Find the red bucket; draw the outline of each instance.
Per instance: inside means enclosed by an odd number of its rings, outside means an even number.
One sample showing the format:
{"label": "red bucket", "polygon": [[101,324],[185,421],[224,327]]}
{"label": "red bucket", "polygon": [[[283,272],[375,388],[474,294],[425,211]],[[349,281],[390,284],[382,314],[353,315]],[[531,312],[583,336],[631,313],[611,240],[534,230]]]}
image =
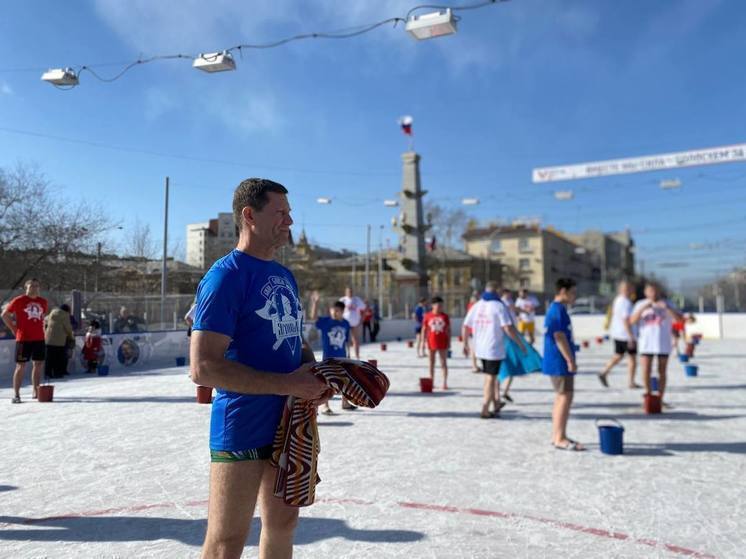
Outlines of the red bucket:
{"label": "red bucket", "polygon": [[197,386],[197,403],[202,404],[212,404],[212,394],[213,388],[204,386]]}
{"label": "red bucket", "polygon": [[386,351],[387,349],[387,344],[383,343],[380,346],[381,351]]}
{"label": "red bucket", "polygon": [[407,343],[407,347],[409,348],[413,348],[414,346],[414,342],[412,340],[408,340]]}
{"label": "red bucket", "polygon": [[590,344],[588,340],[584,340],[583,342],[582,340],[582,346],[583,348],[587,348],[591,345]]}
{"label": "red bucket", "polygon": [[53,385],[40,385],[38,388],[38,402],[53,402],[54,387]]}
{"label": "red bucket", "polygon": [[459,342],[463,342],[463,337],[464,336],[460,335],[459,334],[458,339]]}
{"label": "red bucket", "polygon": [[423,377],[419,379],[420,387],[420,391],[424,393],[432,393],[433,389],[433,380],[429,377]]}
{"label": "red bucket", "polygon": [[644,410],[646,414],[660,414],[662,411],[662,406],[661,397],[656,394],[645,394],[644,397]]}
{"label": "red bucket", "polygon": [[690,358],[694,356],[695,344],[693,343],[687,343],[686,345],[685,354]]}
{"label": "red bucket", "polygon": [[377,359],[369,359],[368,362],[371,365],[377,368],[378,364],[378,363]]}
{"label": "red bucket", "polygon": [[604,341],[603,337],[597,337],[596,340],[597,344],[602,345]]}

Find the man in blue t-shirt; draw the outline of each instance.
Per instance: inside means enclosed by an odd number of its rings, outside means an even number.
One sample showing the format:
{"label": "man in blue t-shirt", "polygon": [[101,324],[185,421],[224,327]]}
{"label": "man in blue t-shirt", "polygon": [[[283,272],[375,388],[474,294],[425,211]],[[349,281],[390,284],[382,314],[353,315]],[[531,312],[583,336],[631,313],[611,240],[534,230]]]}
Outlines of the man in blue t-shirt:
{"label": "man in blue t-shirt", "polygon": [[418,357],[427,357],[427,353],[425,340],[422,334],[424,316],[427,311],[427,298],[421,298],[418,303],[413,312],[411,317],[415,320],[416,348]]}
{"label": "man in blue t-shirt", "polygon": [[542,365],[543,373],[550,376],[555,392],[555,400],[552,415],[552,444],[558,449],[579,451],[584,449],[582,445],[567,437],[566,429],[574,392],[574,378],[577,371],[571,321],[565,305],[573,304],[576,297],[576,282],[570,278],[559,278],[556,283],[556,295],[545,316],[544,353]]}
{"label": "man in blue t-shirt", "polygon": [[[343,316],[345,309],[345,303],[338,300],[329,306],[329,316],[317,317],[318,309],[318,303],[320,299],[318,292],[313,292],[311,296],[311,314],[310,319],[321,334],[323,360],[332,357],[347,358],[350,341],[350,334],[351,328],[350,324]],[[346,410],[356,410],[357,408],[342,395],[342,408]],[[321,412],[326,415],[334,415],[327,401]]]}
{"label": "man in blue t-shirt", "polygon": [[232,212],[239,229],[238,247],[214,263],[199,285],[190,348],[192,378],[196,384],[218,388],[212,407],[210,433],[211,468],[207,532],[202,557],[241,557],[257,500],[260,504],[262,524],[259,546],[259,556],[291,556],[298,510],[273,495],[275,471],[269,464],[273,440],[289,395],[319,404],[326,400],[327,386],[308,371],[315,357],[302,338],[303,314],[295,278],[289,270],[273,260],[276,250],[288,242],[292,223],[286,187],[265,179],[246,179],[235,189]]}

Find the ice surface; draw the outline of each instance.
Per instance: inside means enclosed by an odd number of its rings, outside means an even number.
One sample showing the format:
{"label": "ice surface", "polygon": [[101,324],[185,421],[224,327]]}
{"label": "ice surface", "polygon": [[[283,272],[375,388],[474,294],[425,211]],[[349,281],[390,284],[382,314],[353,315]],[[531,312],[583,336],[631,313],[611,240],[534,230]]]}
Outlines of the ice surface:
{"label": "ice surface", "polygon": [[[472,374],[465,358],[451,359],[451,391],[419,394],[417,379],[425,373],[425,363],[402,343],[391,343],[386,353],[375,346],[363,347],[364,358],[376,358],[393,383],[389,394],[379,408],[320,418],[322,446],[317,504],[304,510],[297,535],[296,557],[454,557],[745,557],[746,549],[746,345],[743,341],[705,341],[698,349],[699,378],[685,378],[682,365],[671,360],[669,401],[676,408],[658,417],[641,414],[641,392],[627,390],[623,366],[613,372],[610,389],[602,389],[594,375],[612,351],[609,343],[582,350],[569,435],[590,445],[586,453],[558,452],[549,445],[551,392],[549,381],[539,374],[514,380],[514,404],[505,408],[501,420],[479,419],[482,375]],[[3,432],[0,459],[0,557],[198,557],[205,528],[208,469],[207,437],[210,407],[194,403],[195,388],[182,369],[167,369],[140,374],[74,379],[57,383],[53,404],[31,402],[28,387],[24,405],[10,405],[11,390],[0,389],[0,424]],[[599,453],[595,418],[613,415],[625,425],[626,455],[614,457]],[[257,524],[243,556],[256,557]]]}

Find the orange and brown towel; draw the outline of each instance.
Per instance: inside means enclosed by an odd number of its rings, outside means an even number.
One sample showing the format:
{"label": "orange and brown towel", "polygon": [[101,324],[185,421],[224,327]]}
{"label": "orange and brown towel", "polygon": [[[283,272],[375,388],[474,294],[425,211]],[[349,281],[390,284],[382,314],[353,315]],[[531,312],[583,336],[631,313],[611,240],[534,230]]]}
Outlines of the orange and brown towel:
{"label": "orange and brown towel", "polygon": [[[307,401],[288,397],[280,424],[275,436],[273,454],[270,462],[277,468],[274,495],[282,498],[286,504],[299,507],[313,504],[315,497],[315,486],[320,480],[317,473],[317,464],[320,447],[316,418],[317,408]],[[388,378],[375,367],[366,362],[339,358],[329,358],[315,365],[310,371],[328,385],[331,392],[342,395],[355,405],[372,408],[377,406],[386,394],[390,384]]]}

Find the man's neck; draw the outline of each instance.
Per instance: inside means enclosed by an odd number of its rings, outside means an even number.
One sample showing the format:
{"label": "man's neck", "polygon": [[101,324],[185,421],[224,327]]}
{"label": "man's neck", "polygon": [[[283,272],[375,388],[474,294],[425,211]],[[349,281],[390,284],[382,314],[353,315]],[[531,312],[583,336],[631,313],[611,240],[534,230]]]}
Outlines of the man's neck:
{"label": "man's neck", "polygon": [[274,259],[277,247],[264,245],[251,237],[242,234],[239,239],[236,249],[244,253],[256,258],[267,261],[275,260]]}
{"label": "man's neck", "polygon": [[563,306],[566,305],[566,302],[563,297],[559,296],[555,296],[554,301],[555,302],[556,302],[563,305]]}

